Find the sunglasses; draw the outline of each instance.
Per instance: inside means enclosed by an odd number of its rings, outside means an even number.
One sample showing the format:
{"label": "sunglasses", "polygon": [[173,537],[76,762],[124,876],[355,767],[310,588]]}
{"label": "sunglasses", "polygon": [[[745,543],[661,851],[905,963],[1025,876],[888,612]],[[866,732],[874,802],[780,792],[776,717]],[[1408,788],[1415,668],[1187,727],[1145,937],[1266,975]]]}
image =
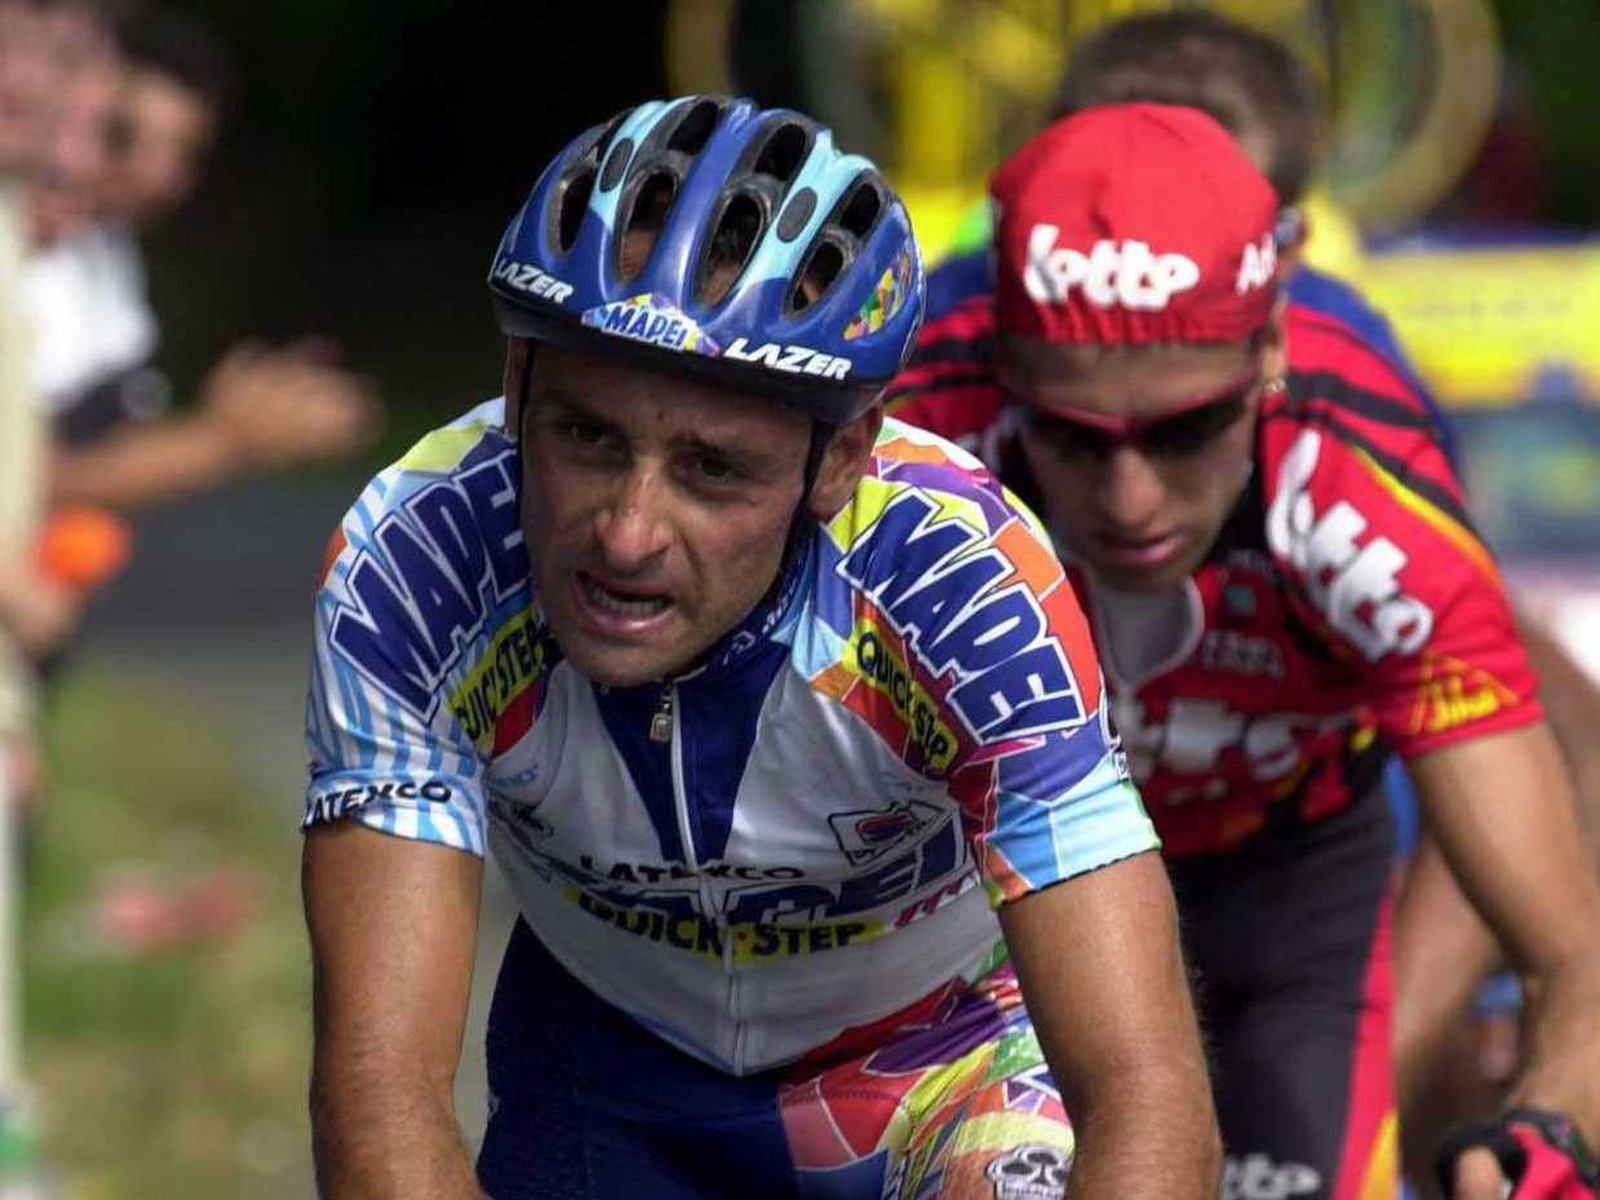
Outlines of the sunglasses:
{"label": "sunglasses", "polygon": [[1060,457],[1108,458],[1121,446],[1132,446],[1151,458],[1182,459],[1199,454],[1235,425],[1244,413],[1253,394],[1262,386],[1255,372],[1220,391],[1192,400],[1178,411],[1151,418],[1128,418],[1078,410],[1067,413],[1059,409],[1047,410],[1013,399],[1023,414],[1023,425],[1033,440]]}

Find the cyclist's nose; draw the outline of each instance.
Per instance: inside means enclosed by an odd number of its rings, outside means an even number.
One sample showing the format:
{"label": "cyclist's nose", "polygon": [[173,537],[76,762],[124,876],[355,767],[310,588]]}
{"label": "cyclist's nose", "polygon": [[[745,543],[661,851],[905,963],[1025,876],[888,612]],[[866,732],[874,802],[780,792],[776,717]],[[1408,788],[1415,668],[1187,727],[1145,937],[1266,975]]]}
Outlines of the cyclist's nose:
{"label": "cyclist's nose", "polygon": [[1118,445],[1100,463],[1094,498],[1104,518],[1119,531],[1136,535],[1157,529],[1168,497],[1166,488],[1156,464],[1137,448],[1129,445]]}
{"label": "cyclist's nose", "polygon": [[640,465],[619,481],[614,492],[596,513],[595,536],[603,563],[609,569],[623,574],[639,571],[664,552],[671,543],[671,530],[664,507],[667,501],[662,481],[650,467]]}

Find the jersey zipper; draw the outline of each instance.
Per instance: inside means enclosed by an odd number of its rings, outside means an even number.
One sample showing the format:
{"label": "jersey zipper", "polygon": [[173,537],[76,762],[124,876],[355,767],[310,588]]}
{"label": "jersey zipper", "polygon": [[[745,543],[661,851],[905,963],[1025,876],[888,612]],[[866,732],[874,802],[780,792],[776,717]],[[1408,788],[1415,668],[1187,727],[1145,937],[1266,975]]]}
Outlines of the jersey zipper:
{"label": "jersey zipper", "polygon": [[714,895],[707,879],[700,870],[701,866],[692,836],[687,793],[683,772],[682,717],[677,684],[664,686],[656,711],[651,718],[650,736],[653,741],[669,743],[669,761],[677,822],[686,864],[697,873],[702,919],[712,921],[719,931],[722,950],[722,965],[727,977],[726,1009],[734,1028],[733,1058],[736,1070],[743,1067],[744,1030],[738,1015],[739,992],[737,976],[734,972],[732,931],[716,912]]}

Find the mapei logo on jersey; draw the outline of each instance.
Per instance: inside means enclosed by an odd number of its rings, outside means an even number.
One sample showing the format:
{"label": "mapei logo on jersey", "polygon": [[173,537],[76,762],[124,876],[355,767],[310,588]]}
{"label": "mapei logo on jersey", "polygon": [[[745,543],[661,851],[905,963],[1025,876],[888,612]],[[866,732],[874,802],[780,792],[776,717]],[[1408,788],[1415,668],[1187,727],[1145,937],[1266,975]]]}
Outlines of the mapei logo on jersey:
{"label": "mapei logo on jersey", "polygon": [[528,559],[520,524],[515,478],[516,452],[509,448],[484,462],[417,491],[377,525],[349,571],[329,638],[332,647],[367,679],[408,710],[429,719],[439,701],[438,686],[462,652],[480,632],[492,606],[527,585]]}
{"label": "mapei logo on jersey", "polygon": [[713,357],[719,354],[719,347],[703,331],[694,319],[683,312],[667,296],[651,293],[642,293],[628,299],[594,307],[582,313],[582,324],[604,333],[672,351]]}
{"label": "mapei logo on jersey", "polygon": [[940,819],[951,820],[951,815],[930,804],[917,801],[900,801],[885,808],[830,814],[828,820],[841,849],[853,866],[878,857],[909,841]]}
{"label": "mapei logo on jersey", "polygon": [[801,346],[767,343],[751,349],[748,339],[741,337],[734,340],[721,355],[726,359],[757,364],[773,369],[794,374],[811,375],[826,379],[844,380],[852,367],[851,360]]}
{"label": "mapei logo on jersey", "polygon": [[1064,304],[1076,286],[1089,304],[1106,309],[1118,307],[1132,311],[1159,311],[1166,308],[1173,297],[1194,287],[1200,281],[1200,269],[1193,259],[1179,253],[1155,253],[1147,243],[1133,239],[1097,241],[1087,254],[1074,248],[1057,246],[1059,227],[1040,223],[1030,231],[1023,281],[1028,294],[1040,302]]}
{"label": "mapei logo on jersey", "polygon": [[548,300],[556,304],[564,304],[571,295],[574,288],[534,265],[508,259],[496,264],[492,273],[494,280],[514,289]]}
{"label": "mapei logo on jersey", "polygon": [[1225,1163],[1221,1200],[1287,1200],[1317,1192],[1322,1182],[1319,1171],[1306,1164],[1293,1162],[1275,1163],[1264,1154],[1255,1153],[1242,1156],[1227,1156]]}
{"label": "mapei logo on jersey", "polygon": [[1369,535],[1367,518],[1349,501],[1340,499],[1319,515],[1309,489],[1320,456],[1322,435],[1307,429],[1299,437],[1282,462],[1275,495],[1267,515],[1267,544],[1302,573],[1309,596],[1337,632],[1349,640],[1369,662],[1377,662],[1390,652],[1414,653],[1425,645],[1433,629],[1434,615],[1428,605],[1401,590],[1397,577],[1409,558],[1386,536]]}
{"label": "mapei logo on jersey", "polygon": [[954,516],[941,517],[937,504],[918,488],[910,488],[888,504],[880,516],[838,564],[837,571],[879,607],[889,625],[905,639],[922,666],[935,677],[950,679],[945,704],[979,744],[1081,726],[1087,715],[1065,649],[1051,631],[1040,604],[1025,581],[1015,580],[1015,566],[981,533]]}

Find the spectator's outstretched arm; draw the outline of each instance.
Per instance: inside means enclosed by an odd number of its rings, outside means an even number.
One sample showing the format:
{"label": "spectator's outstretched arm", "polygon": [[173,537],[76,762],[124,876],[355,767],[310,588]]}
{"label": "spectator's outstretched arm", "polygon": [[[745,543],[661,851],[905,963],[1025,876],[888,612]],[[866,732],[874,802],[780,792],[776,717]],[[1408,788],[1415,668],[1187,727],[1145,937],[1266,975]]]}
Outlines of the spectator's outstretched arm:
{"label": "spectator's outstretched arm", "polygon": [[198,408],[191,414],[150,424],[127,427],[89,447],[55,447],[48,480],[55,503],[84,502],[125,509],[198,492],[250,472],[346,457],[369,445],[378,427],[379,407],[369,383],[337,366],[326,344],[307,342],[276,350],[249,345],[237,347],[224,357],[206,381]]}
{"label": "spectator's outstretched arm", "polygon": [[453,1083],[461,1050],[476,942],[483,860],[452,848],[391,837],[349,821],[315,828],[305,836],[303,883],[313,953],[315,1034],[311,1111],[319,1193],[328,1200],[478,1200],[480,1194],[454,1112]]}
{"label": "spectator's outstretched arm", "polygon": [[[1400,948],[1396,1034],[1399,1098],[1402,1113],[1413,1109],[1436,1078],[1452,1025],[1466,1014],[1471,999],[1483,977],[1505,963],[1505,957],[1490,930],[1461,891],[1431,836],[1425,836],[1408,872],[1397,917],[1397,943]],[[1600,738],[1600,691],[1543,626],[1522,616],[1517,622],[1529,660],[1540,681],[1539,696],[1577,797],[1577,809],[1594,860],[1600,847]]]}
{"label": "spectator's outstretched arm", "polygon": [[1000,909],[1001,922],[1041,1044],[1073,1123],[1078,1146],[1069,1189],[1074,1200],[1215,1200],[1220,1188],[1221,1150],[1206,1068],[1178,943],[1175,908],[1166,873],[1159,856],[1150,851],[1009,902]]}

